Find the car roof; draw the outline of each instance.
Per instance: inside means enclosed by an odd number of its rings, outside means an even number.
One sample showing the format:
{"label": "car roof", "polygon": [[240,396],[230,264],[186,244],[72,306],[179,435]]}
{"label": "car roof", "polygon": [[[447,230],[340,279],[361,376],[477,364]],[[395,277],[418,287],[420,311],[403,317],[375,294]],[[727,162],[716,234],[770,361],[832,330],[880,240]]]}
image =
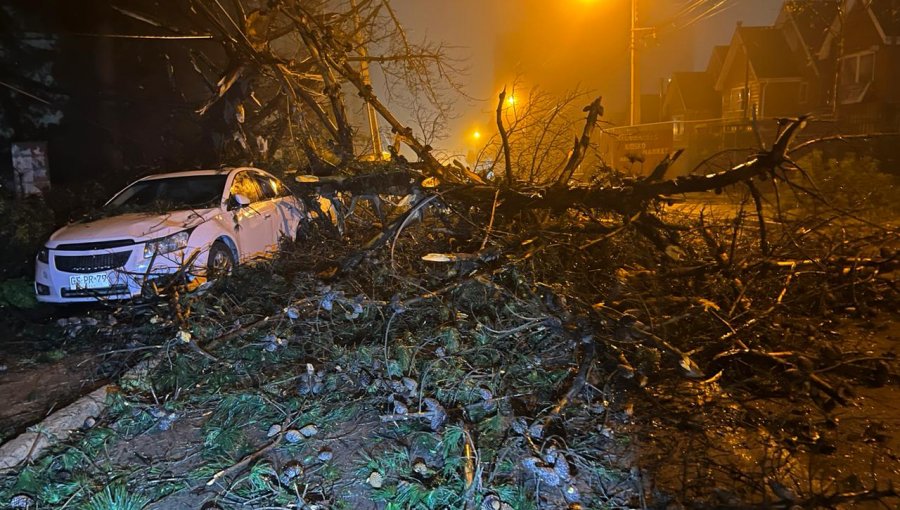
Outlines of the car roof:
{"label": "car roof", "polygon": [[228,167],[230,168],[193,170],[154,174],[143,177],[141,180],[153,180],[166,178],[179,177],[208,176],[209,175],[221,175],[242,170],[249,170],[263,172],[262,170],[251,167]]}

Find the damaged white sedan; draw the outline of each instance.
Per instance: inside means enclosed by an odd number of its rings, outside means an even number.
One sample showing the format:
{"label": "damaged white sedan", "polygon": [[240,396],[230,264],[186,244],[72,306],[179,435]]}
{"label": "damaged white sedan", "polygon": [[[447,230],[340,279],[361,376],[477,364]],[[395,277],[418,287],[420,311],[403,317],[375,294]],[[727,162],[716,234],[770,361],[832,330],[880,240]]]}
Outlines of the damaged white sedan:
{"label": "damaged white sedan", "polygon": [[234,265],[274,254],[283,238],[295,239],[307,215],[303,204],[274,176],[255,168],[218,169],[152,175],[138,180],[121,191],[105,204],[101,218],[76,222],[57,230],[36,256],[35,292],[39,301],[56,303],[87,302],[102,299],[124,299],[140,295],[177,277],[187,282],[195,282],[228,273]]}

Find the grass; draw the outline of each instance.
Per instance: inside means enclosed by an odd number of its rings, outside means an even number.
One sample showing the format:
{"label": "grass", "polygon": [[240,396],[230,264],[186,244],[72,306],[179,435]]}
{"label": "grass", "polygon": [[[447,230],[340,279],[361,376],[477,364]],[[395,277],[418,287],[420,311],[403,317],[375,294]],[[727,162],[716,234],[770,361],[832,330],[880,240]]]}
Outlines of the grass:
{"label": "grass", "polygon": [[145,498],[136,494],[130,493],[127,487],[117,483],[116,485],[108,486],[101,492],[94,495],[83,508],[83,510],[140,510],[144,508],[149,501]]}
{"label": "grass", "polygon": [[[404,345],[395,346],[386,364],[380,334],[361,346],[321,346],[318,351],[331,357],[314,361],[315,368],[325,370],[326,391],[319,395],[296,395],[297,377],[305,372],[305,362],[289,347],[275,357],[252,344],[265,332],[252,333],[223,346],[216,354],[232,364],[240,359],[240,371],[185,352],[173,353],[141,384],[134,384],[111,396],[108,419],[113,427],[96,428],[52,458],[54,464],[79,473],[78,478],[55,483],[49,464],[39,463],[16,478],[4,478],[0,498],[18,491],[35,495],[45,508],[56,508],[71,500],[69,508],[102,509],[131,509],[201,483],[264,446],[266,429],[291,414],[296,427],[315,422],[321,435],[295,444],[281,444],[270,457],[257,461],[227,484],[228,498],[243,505],[286,506],[296,501],[295,488],[328,500],[336,486],[348,483],[348,477],[362,485],[371,471],[379,471],[386,480],[381,488],[364,487],[365,496],[392,509],[459,508],[465,490],[463,450],[465,431],[453,421],[438,432],[429,431],[426,421],[401,421],[385,428],[378,454],[363,458],[360,449],[351,453],[360,460],[351,474],[338,464],[317,462],[316,453],[334,431],[354,429],[345,424],[371,419],[373,411],[382,412],[387,394],[377,381],[397,380],[409,374],[420,381],[422,396],[436,396],[448,408],[480,403],[479,386],[505,392],[505,384],[530,384],[547,394],[562,372],[513,371],[505,379],[497,376],[495,363],[529,356],[528,351],[516,351],[434,323],[425,323],[418,332],[400,319],[393,325],[403,327]],[[195,443],[201,462],[173,474],[165,469],[166,458],[152,459],[153,465],[135,473],[135,467],[107,460],[106,450],[114,451],[129,443],[167,437],[148,410],[156,406],[183,415],[204,416]],[[495,409],[473,416],[483,462],[493,462],[504,438],[505,421]],[[505,492],[522,508],[529,508],[525,489],[514,480],[515,462],[500,472],[495,484],[471,495],[477,500],[489,492]],[[428,437],[429,450],[440,462],[425,475],[415,472],[405,437]],[[439,359],[431,350],[413,347],[417,336],[448,340],[455,353]],[[279,480],[279,467],[292,458],[306,465],[304,476],[287,484]],[[319,342],[306,324],[280,325],[280,333]],[[370,387],[347,387],[351,368],[354,374],[367,373],[374,381]],[[95,489],[111,480],[123,481],[99,492]],[[333,323],[318,324],[319,330],[336,327]],[[419,405],[417,397],[409,401],[412,410]],[[151,478],[160,480],[145,488]],[[361,444],[372,446],[371,437]],[[17,479],[16,488],[7,484]]]}
{"label": "grass", "polygon": [[27,309],[37,307],[38,303],[35,297],[34,282],[26,278],[23,277],[0,281],[0,306],[6,305],[21,309]]}
{"label": "grass", "polygon": [[[495,407],[475,410],[482,400],[481,387],[499,396],[514,394],[536,399],[529,406],[549,406],[569,372],[567,366],[557,363],[548,369],[531,364],[538,355],[552,363],[551,350],[569,356],[560,336],[548,332],[501,336],[477,327],[480,321],[514,326],[537,312],[518,302],[496,307],[488,316],[484,308],[495,303],[482,292],[461,287],[456,307],[468,310],[462,315],[430,307],[398,313],[392,320],[387,353],[383,342],[387,318],[372,307],[356,318],[311,307],[294,320],[279,320],[239,335],[214,349],[218,363],[181,346],[168,344],[161,362],[145,380],[131,381],[111,396],[103,424],[64,445],[17,475],[0,477],[0,501],[22,491],[33,495],[45,507],[130,509],[200,485],[268,444],[267,429],[291,416],[294,429],[314,422],[320,434],[292,445],[285,442],[214,488],[240,507],[283,507],[296,503],[297,492],[340,506],[341,487],[357,487],[363,497],[383,503],[384,508],[458,508],[466,491],[464,445],[467,432],[473,437],[486,473],[497,472],[489,484],[472,488],[471,496],[476,501],[494,492],[516,508],[534,508],[529,482],[518,475],[515,459],[525,451],[521,439],[510,439],[508,429],[513,407],[507,400]],[[271,268],[248,268],[201,297],[182,297],[180,307],[193,311],[176,328],[190,330],[199,342],[281,311],[296,296],[314,296],[321,290],[308,284],[308,276],[298,271],[294,280],[271,274]],[[418,410],[422,398],[437,398],[452,416],[440,431],[431,431],[427,420],[414,419],[382,424],[377,416],[391,411],[388,400],[402,377],[413,377],[419,386],[414,394],[404,396],[412,413]],[[176,321],[170,309],[156,308],[164,321],[133,326],[155,344],[164,344],[173,338]],[[298,393],[299,378],[305,374],[307,363],[324,372],[324,392],[315,395]],[[162,430],[150,411],[155,408],[180,415],[171,430]],[[301,462],[305,473],[288,484],[278,478],[288,462]],[[270,333],[290,340],[287,346],[273,353],[263,351],[263,339]],[[424,472],[411,455],[410,441],[420,441],[429,458]],[[364,482],[373,470],[385,477],[383,486],[375,489]],[[322,463],[316,456],[323,447],[334,448],[335,460]],[[54,478],[61,469],[78,475],[61,481]],[[114,455],[138,447],[149,453]],[[344,291],[346,296],[358,296],[358,287]],[[337,452],[346,443],[349,451]]]}
{"label": "grass", "polygon": [[225,457],[236,461],[253,450],[254,446],[250,438],[253,431],[266,431],[270,424],[282,421],[276,418],[268,403],[260,395],[246,394],[234,394],[226,396],[219,401],[214,411],[203,427],[203,442],[205,455],[210,458]]}

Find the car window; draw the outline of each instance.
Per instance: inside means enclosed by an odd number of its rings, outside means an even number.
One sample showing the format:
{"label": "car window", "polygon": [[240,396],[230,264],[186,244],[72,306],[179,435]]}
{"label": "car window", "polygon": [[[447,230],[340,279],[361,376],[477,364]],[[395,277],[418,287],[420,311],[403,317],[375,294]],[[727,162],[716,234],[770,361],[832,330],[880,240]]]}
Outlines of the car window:
{"label": "car window", "polygon": [[274,177],[270,177],[269,179],[276,191],[278,197],[289,197],[294,195],[289,188],[285,186],[283,182],[278,179]]}
{"label": "car window", "polygon": [[251,203],[263,200],[264,195],[256,179],[247,172],[240,172],[235,177],[230,190],[231,196],[241,194],[247,197]]}
{"label": "car window", "polygon": [[262,192],[262,200],[270,200],[278,197],[277,185],[273,182],[271,178],[262,174],[252,174],[259,185]]}
{"label": "car window", "polygon": [[220,203],[226,179],[226,175],[196,175],[192,176],[167,177],[143,180],[133,183],[110,201],[105,207],[110,210],[115,209],[132,212],[174,210],[215,207]]}

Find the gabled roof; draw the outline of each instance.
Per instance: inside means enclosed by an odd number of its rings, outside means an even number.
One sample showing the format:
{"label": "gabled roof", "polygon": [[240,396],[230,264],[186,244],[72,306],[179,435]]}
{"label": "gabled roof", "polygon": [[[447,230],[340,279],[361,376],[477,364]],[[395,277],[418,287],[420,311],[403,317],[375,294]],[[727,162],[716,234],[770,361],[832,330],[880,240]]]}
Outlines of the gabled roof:
{"label": "gabled roof", "polygon": [[728,53],[729,47],[728,45],[718,45],[713,47],[711,55],[707,65],[706,72],[715,80],[717,79],[724,65]]}
{"label": "gabled roof", "polygon": [[[857,9],[865,9],[884,44],[900,44],[900,0],[844,0],[844,9],[845,16]],[[823,59],[828,58],[833,45],[833,40],[840,33],[841,17],[835,14],[827,35],[818,51],[818,58]]]}
{"label": "gabled roof", "polygon": [[785,31],[786,39],[799,60],[809,66],[819,76],[819,69],[817,55],[823,43],[829,35],[833,21],[839,12],[840,0],[787,0],[783,5],[776,21],[775,26]]}
{"label": "gabled roof", "polygon": [[721,100],[719,95],[715,92],[714,85],[714,78],[706,72],[675,72],[672,76],[672,82],[670,86],[677,87],[671,90],[676,90],[681,94],[681,99],[686,110],[694,111],[715,112],[719,109]]}
{"label": "gabled roof", "polygon": [[716,82],[716,89],[721,90],[724,85],[724,81],[740,52],[746,52],[753,75],[758,80],[785,78],[799,78],[801,74],[797,59],[787,42],[781,30],[775,27],[747,27],[739,25],[736,29],[722,70]]}
{"label": "gabled roof", "polygon": [[742,43],[747,52],[750,62],[755,74],[758,79],[796,77],[800,75],[796,60],[781,31],[773,27],[739,27],[738,31]]}
{"label": "gabled roof", "polygon": [[880,32],[883,37],[900,37],[900,0],[873,0],[870,5],[870,9],[876,22],[880,27]]}
{"label": "gabled roof", "polygon": [[814,53],[818,50],[828,34],[831,25],[838,13],[839,0],[789,0],[784,3],[779,19],[786,18],[788,22],[792,23],[798,34],[808,49]]}

